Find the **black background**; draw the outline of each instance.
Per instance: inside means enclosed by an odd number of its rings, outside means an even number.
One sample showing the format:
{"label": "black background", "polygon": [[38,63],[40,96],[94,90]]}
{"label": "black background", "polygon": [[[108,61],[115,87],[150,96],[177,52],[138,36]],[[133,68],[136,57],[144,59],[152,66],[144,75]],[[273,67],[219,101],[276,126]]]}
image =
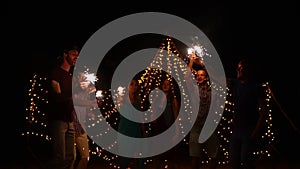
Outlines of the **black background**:
{"label": "black background", "polygon": [[[270,83],[271,88],[282,110],[275,104],[273,115],[274,124],[276,135],[276,147],[283,155],[290,155],[299,150],[299,134],[294,130],[292,123],[296,129],[300,126],[298,105],[300,92],[298,69],[299,21],[297,7],[293,2],[262,4],[258,2],[237,3],[191,2],[183,3],[172,2],[164,4],[152,2],[129,3],[125,2],[104,3],[48,2],[38,2],[6,3],[3,28],[3,45],[2,88],[4,92],[2,100],[5,100],[2,123],[4,133],[1,139],[5,141],[5,149],[14,157],[22,148],[23,144],[19,134],[25,123],[25,102],[28,90],[29,80],[34,72],[41,71],[50,66],[58,55],[63,44],[73,40],[83,44],[96,31],[106,24],[125,15],[141,12],[163,12],[179,16],[198,26],[208,37],[216,49],[224,65],[225,73],[229,76],[234,76],[237,62],[242,57],[246,55],[257,59],[257,65],[261,67],[261,77]],[[21,159],[22,154],[18,154]]]}

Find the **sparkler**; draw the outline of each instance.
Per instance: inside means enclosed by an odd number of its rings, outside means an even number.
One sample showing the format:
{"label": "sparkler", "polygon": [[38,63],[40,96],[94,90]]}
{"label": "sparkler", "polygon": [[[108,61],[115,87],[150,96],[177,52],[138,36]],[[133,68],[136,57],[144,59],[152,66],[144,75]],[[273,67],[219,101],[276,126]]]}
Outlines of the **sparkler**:
{"label": "sparkler", "polygon": [[95,84],[95,83],[98,79],[96,75],[93,73],[85,72],[84,75],[87,81],[89,81],[93,84]]}
{"label": "sparkler", "polygon": [[91,73],[89,72],[89,68],[88,68],[85,66],[84,65],[85,71],[84,69],[83,74],[85,81],[88,81],[92,83],[92,84],[96,84],[94,83],[99,80],[95,74],[96,73]]}
{"label": "sparkler", "polygon": [[96,98],[98,98],[98,99],[103,97],[102,90],[97,90],[96,93]]}
{"label": "sparkler", "polygon": [[193,39],[192,48],[188,48],[188,55],[190,55],[194,54],[199,57],[203,60],[204,55],[205,56],[209,56],[210,57],[212,56],[208,53],[206,48],[202,45],[201,44],[198,39],[199,39],[196,35]]}
{"label": "sparkler", "polygon": [[125,87],[119,86],[117,90],[118,91],[118,95],[123,96],[124,96],[125,92]]}

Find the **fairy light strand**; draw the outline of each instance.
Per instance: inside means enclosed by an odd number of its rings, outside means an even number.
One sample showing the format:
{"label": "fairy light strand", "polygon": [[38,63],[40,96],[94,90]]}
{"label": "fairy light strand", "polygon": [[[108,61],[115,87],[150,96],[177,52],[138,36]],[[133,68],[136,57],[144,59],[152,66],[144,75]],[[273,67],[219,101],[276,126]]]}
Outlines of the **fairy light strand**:
{"label": "fairy light strand", "polygon": [[[30,137],[37,137],[43,140],[52,141],[47,132],[47,117],[43,108],[48,104],[47,96],[48,92],[46,87],[47,79],[42,75],[34,74],[29,82],[31,87],[28,91],[28,95],[25,120],[27,125],[25,131],[21,134],[30,139]],[[189,115],[191,112],[190,102],[187,94],[183,86],[184,79],[179,78],[186,72],[185,66],[180,62],[181,56],[179,51],[171,38],[164,39],[158,52],[151,64],[159,68],[167,64],[167,69],[175,75],[174,78],[182,92],[182,98],[184,102],[186,114]],[[234,103],[230,99],[232,95],[230,89],[222,89],[216,84],[211,83],[211,87],[217,90],[219,97],[225,97],[226,99],[224,107],[220,107],[215,113],[222,115],[221,120],[218,125],[217,132],[221,140],[220,148],[222,157],[219,160],[219,165],[228,164],[229,158],[229,137],[232,132],[231,130],[233,110]],[[96,109],[92,110],[96,116],[92,118],[87,119],[88,129],[92,129],[98,126],[103,122],[107,123],[112,127],[116,128],[118,124],[118,104],[112,100],[117,100],[116,95],[112,95],[111,93],[117,93],[119,89],[110,89],[108,90],[98,90],[96,94],[97,99],[101,100],[101,105]],[[268,82],[266,82],[261,85],[265,88],[265,103],[268,108],[265,131],[260,138],[262,143],[254,153],[258,157],[271,157],[271,145],[275,139],[272,126],[272,103],[273,97]],[[138,81],[141,86],[140,92],[144,94],[142,101],[145,102],[150,91],[161,84],[161,79],[162,69],[155,69],[148,67],[145,72]],[[103,159],[113,168],[119,168],[118,161],[117,163],[118,156],[110,153],[106,150],[116,145],[118,142],[113,142],[108,147],[102,148],[92,141],[94,137],[102,137],[110,131],[107,129],[89,137],[92,139],[90,141],[91,145],[90,154]],[[89,79],[94,82],[98,80],[95,75],[87,70],[86,74]],[[186,136],[189,134],[182,132],[183,136],[185,137],[182,142],[187,145],[188,143]],[[148,111],[145,112],[146,117],[152,114],[151,105]],[[153,161],[151,158],[145,160],[145,166]],[[201,51],[206,53],[209,57],[211,57],[202,46]],[[146,132],[151,133],[151,125],[149,125]],[[152,93],[149,97],[150,103],[155,93]],[[210,159],[203,159],[202,163],[208,163]],[[162,51],[167,50],[167,55],[166,57]],[[182,124],[180,122],[180,128],[183,128]],[[166,158],[166,167],[168,160]],[[106,121],[100,120],[104,118]],[[145,119],[146,121],[150,119]]]}

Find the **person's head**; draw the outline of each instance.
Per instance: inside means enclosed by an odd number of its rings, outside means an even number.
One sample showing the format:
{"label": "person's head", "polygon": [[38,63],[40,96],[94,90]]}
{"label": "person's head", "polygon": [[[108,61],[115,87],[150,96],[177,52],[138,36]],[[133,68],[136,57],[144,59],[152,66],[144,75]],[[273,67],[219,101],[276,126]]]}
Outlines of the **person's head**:
{"label": "person's head", "polygon": [[165,78],[162,82],[161,89],[162,87],[162,91],[166,93],[170,91],[171,89],[171,79],[169,78]]}
{"label": "person's head", "polygon": [[246,81],[252,80],[254,77],[255,71],[253,63],[248,59],[243,59],[241,60],[240,60],[237,66],[237,77],[239,80]]}
{"label": "person's head", "polygon": [[201,84],[202,83],[206,81],[207,79],[208,81],[208,76],[206,71],[203,69],[199,69],[201,70],[197,70],[196,75],[196,81]]}
{"label": "person's head", "polygon": [[74,45],[69,45],[65,47],[64,47],[62,55],[62,60],[61,64],[67,64],[71,66],[75,66],[77,60],[79,55],[79,50],[78,46]]}
{"label": "person's head", "polygon": [[129,84],[128,86],[128,90],[129,94],[131,93],[132,94],[136,92],[137,92],[138,86],[138,81],[136,79],[132,79]]}

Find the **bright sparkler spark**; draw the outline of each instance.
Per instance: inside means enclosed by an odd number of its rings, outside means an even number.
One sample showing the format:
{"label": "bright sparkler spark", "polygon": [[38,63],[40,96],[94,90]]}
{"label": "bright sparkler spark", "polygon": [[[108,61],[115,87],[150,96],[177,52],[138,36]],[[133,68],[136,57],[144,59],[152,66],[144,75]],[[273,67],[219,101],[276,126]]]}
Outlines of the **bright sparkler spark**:
{"label": "bright sparkler spark", "polygon": [[199,57],[204,58],[202,57],[206,54],[205,53],[203,49],[203,46],[194,46],[194,49],[199,56]]}
{"label": "bright sparkler spark", "polygon": [[119,86],[117,90],[119,95],[122,96],[124,96],[125,92],[125,87]]}
{"label": "bright sparkler spark", "polygon": [[95,74],[96,73],[91,73],[89,72],[89,68],[88,68],[85,66],[84,66],[86,70],[84,70],[84,76],[86,81],[89,81],[93,84],[95,84],[96,81],[99,80]]}
{"label": "bright sparkler spark", "polygon": [[196,46],[198,45],[191,47],[193,48],[188,48],[188,55],[192,55],[193,53],[197,55],[195,56],[201,57],[199,58],[204,58],[202,57],[206,54],[203,46]]}
{"label": "bright sparkler spark", "polygon": [[86,80],[92,82],[90,83],[95,84],[95,82],[98,80],[97,76],[93,73],[91,73],[85,72],[84,77],[85,75]]}
{"label": "bright sparkler spark", "polygon": [[199,41],[199,39],[196,35],[192,40],[193,40],[193,43],[192,48],[189,48],[188,51],[189,54],[192,54],[192,52],[195,52],[197,56],[201,58],[203,61],[203,57],[206,55],[210,57],[211,57],[211,55],[207,53],[207,49],[202,45],[201,44]]}
{"label": "bright sparkler spark", "polygon": [[192,54],[194,51],[194,49],[192,48],[188,48],[188,55]]}
{"label": "bright sparkler spark", "polygon": [[102,90],[97,90],[96,93],[96,98],[102,98],[103,97]]}

